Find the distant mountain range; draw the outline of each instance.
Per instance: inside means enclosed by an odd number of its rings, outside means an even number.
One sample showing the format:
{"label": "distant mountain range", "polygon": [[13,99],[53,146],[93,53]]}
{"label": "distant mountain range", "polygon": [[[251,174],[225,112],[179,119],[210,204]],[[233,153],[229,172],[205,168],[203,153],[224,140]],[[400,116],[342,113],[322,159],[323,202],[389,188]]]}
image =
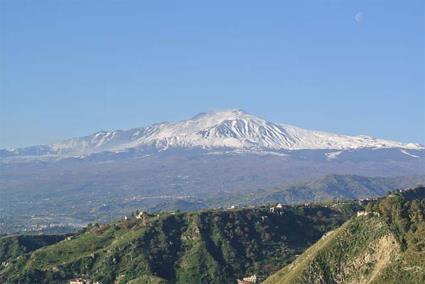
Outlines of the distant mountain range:
{"label": "distant mountain range", "polygon": [[160,123],[145,127],[127,130],[105,131],[98,132],[88,136],[66,140],[60,143],[9,150],[1,150],[0,157],[6,158],[16,157],[37,158],[48,158],[85,157],[96,153],[107,152],[118,153],[135,150],[148,152],[179,148],[229,151],[230,150],[265,152],[276,152],[292,150],[336,150],[324,153],[328,159],[334,159],[343,151],[365,149],[389,149],[396,148],[402,153],[410,157],[417,157],[417,152],[425,149],[423,145],[412,143],[403,143],[373,138],[368,136],[349,136],[317,131],[307,130],[284,124],[270,122],[247,113],[241,110],[228,110],[217,112],[201,113],[188,120],[175,123]]}
{"label": "distant mountain range", "polygon": [[381,197],[394,190],[419,186],[425,184],[425,175],[419,176],[385,177],[369,177],[353,175],[328,175],[312,181],[296,183],[288,186],[279,186],[263,190],[259,190],[243,194],[239,193],[227,194],[223,194],[215,199],[212,204],[224,204],[228,206],[232,204],[253,205],[270,204],[278,202],[285,204],[300,204],[313,201],[320,202],[328,200],[349,200],[370,198]]}
{"label": "distant mountain range", "polygon": [[[425,174],[425,147],[419,144],[394,142],[363,136],[347,136],[308,130],[267,121],[240,110],[228,110],[219,112],[201,113],[188,120],[174,123],[160,123],[146,127],[108,132],[103,131],[84,137],[71,139],[55,144],[0,151],[0,220],[0,231],[14,231],[23,227],[38,230],[39,220],[45,226],[53,223],[65,226],[79,226],[97,220],[108,221],[135,209],[156,210],[178,209],[191,210],[208,207],[217,207],[235,204],[258,204],[277,201],[289,203],[338,198],[353,198],[384,194],[396,186],[413,186],[422,181]],[[317,182],[327,175],[328,179],[319,186]],[[388,184],[388,179],[395,178],[399,181]],[[14,220],[19,219],[17,227],[13,227]],[[379,177],[372,182],[366,179]],[[342,176],[350,178],[329,178]]]}

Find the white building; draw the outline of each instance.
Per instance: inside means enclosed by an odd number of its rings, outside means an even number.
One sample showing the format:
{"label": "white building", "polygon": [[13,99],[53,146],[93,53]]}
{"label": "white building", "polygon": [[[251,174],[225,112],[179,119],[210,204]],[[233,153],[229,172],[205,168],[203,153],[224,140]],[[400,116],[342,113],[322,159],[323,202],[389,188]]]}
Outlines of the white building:
{"label": "white building", "polygon": [[91,284],[91,282],[92,281],[81,278],[74,278],[76,279],[71,279],[69,283],[70,284]]}
{"label": "white building", "polygon": [[284,205],[280,203],[277,203],[277,204],[271,207],[270,210],[271,213],[276,213],[274,212],[281,211],[284,207]]}
{"label": "white building", "polygon": [[253,283],[257,283],[258,279],[256,275],[255,274],[253,275],[248,277],[244,277],[242,280],[246,282]]}
{"label": "white building", "polygon": [[143,217],[146,213],[142,211],[143,212],[139,212],[136,216],[136,219],[142,219]]}

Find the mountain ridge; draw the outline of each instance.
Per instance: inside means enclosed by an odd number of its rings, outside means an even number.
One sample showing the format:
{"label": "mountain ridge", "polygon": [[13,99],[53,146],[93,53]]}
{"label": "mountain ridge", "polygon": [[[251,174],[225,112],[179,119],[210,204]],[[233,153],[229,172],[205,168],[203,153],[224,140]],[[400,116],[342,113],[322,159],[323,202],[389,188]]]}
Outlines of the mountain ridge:
{"label": "mountain ridge", "polygon": [[423,241],[425,234],[424,210],[425,202],[425,187],[413,188],[394,192],[385,197],[371,201],[365,206],[365,211],[361,211],[339,228],[324,235],[321,239],[302,254],[292,263],[271,276],[262,283],[267,284],[276,284],[347,283],[422,283],[425,279],[425,258],[423,254],[425,250]]}
{"label": "mountain ridge", "polygon": [[[396,148],[401,150],[404,154],[413,157],[417,156],[405,150],[425,150],[425,146],[415,143],[404,143],[374,138],[365,135],[351,136],[313,130],[308,130],[286,124],[270,122],[238,109],[199,113],[190,119],[174,122],[155,123],[146,127],[134,128],[128,130],[100,131],[87,136],[68,139],[61,142],[48,145],[43,145],[0,151],[0,157],[26,156],[31,157],[84,157],[95,153],[108,152],[118,153],[133,150],[147,150],[162,151],[174,148],[196,148],[210,150],[224,149],[272,152],[304,150],[330,150],[341,151],[361,149],[385,149]],[[338,157],[339,152],[327,153],[329,160]]]}
{"label": "mountain ridge", "polygon": [[[272,213],[268,206],[222,210],[205,210],[201,212],[183,213],[179,212],[152,214],[136,212],[127,218],[108,224],[98,224],[90,225],[79,232],[66,238],[53,240],[36,250],[28,249],[18,241],[16,236],[7,236],[0,239],[0,259],[4,260],[0,265],[0,283],[68,283],[71,278],[82,277],[103,283],[167,283],[235,283],[237,278],[253,274],[269,275],[291,261],[328,231],[339,226],[353,214],[357,207],[355,203],[340,203],[337,207],[315,206],[295,206],[282,208]],[[27,243],[41,243],[29,235]],[[10,253],[9,244],[14,244],[15,253]],[[40,237],[45,243],[45,237]]]}
{"label": "mountain ridge", "polygon": [[424,238],[425,234],[425,187],[417,187],[412,189],[397,190],[384,197],[375,199],[289,206],[279,204],[247,208],[212,209],[199,212],[165,212],[157,214],[136,211],[126,218],[107,224],[89,225],[77,233],[59,236],[10,236],[0,237],[0,283],[69,283],[70,279],[78,277],[103,283],[233,283],[244,276],[255,275],[266,284],[315,283],[422,283],[425,278]]}

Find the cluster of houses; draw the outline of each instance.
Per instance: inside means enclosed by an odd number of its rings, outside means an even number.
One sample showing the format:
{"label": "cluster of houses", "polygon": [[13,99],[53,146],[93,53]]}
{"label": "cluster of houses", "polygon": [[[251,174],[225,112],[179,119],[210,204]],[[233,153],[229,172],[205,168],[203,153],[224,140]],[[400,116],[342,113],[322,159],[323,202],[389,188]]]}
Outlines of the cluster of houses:
{"label": "cluster of houses", "polygon": [[147,213],[143,211],[139,212],[138,215],[137,213],[135,217],[137,218],[135,219],[142,219],[145,215],[146,217]]}
{"label": "cluster of houses", "polygon": [[[146,212],[142,211],[136,211],[136,213],[134,216],[132,213],[132,217],[134,217],[135,217],[135,218],[140,220],[145,218],[146,217],[153,217]],[[129,220],[131,217],[125,216],[124,215],[124,220]]]}
{"label": "cluster of houses", "polygon": [[362,206],[366,205],[371,202],[374,201],[378,200],[378,198],[376,197],[372,197],[374,198],[368,198],[360,199],[358,200],[358,204]]}
{"label": "cluster of houses", "polygon": [[[372,197],[368,198],[360,199],[358,201],[358,204],[363,206],[368,204],[369,202],[376,201],[383,198],[384,197]],[[411,188],[407,188],[405,189],[401,189],[395,190],[389,193],[390,194],[386,197],[394,197],[399,193],[403,193],[415,190]],[[417,185],[420,186],[422,185]]]}
{"label": "cluster of houses", "polygon": [[240,284],[246,284],[259,283],[259,279],[258,279],[257,275],[254,274],[254,275],[247,277],[245,277],[241,279],[237,279],[237,283]]}
{"label": "cluster of houses", "polygon": [[[149,214],[149,213],[144,211],[140,211],[140,213],[137,209],[135,216],[133,212],[131,216],[132,217],[130,217],[126,215],[124,216],[124,220],[128,220],[134,217],[137,219],[142,220],[143,220],[150,217],[159,217],[162,213],[154,215],[155,214]],[[172,211],[168,211],[170,212],[164,212],[172,215],[176,215],[176,212]],[[179,212],[178,210],[177,212]]]}
{"label": "cluster of houses", "polygon": [[[259,279],[258,279],[257,275],[254,274],[254,275],[242,278],[243,279],[237,279],[237,283],[240,284],[252,284],[259,283]],[[83,278],[74,278],[76,279],[71,279],[69,282],[69,284],[102,284],[99,282],[93,282],[90,280]]]}
{"label": "cluster of houses", "polygon": [[69,284],[102,284],[99,282],[93,282],[90,280],[83,278],[74,278],[76,279],[71,279],[69,282]]}
{"label": "cluster of houses", "polygon": [[271,207],[270,208],[270,213],[279,213],[281,216],[283,212],[281,211],[283,210],[285,206],[283,204],[279,203],[277,203],[277,204]]}
{"label": "cluster of houses", "polygon": [[358,211],[357,213],[357,217],[364,216],[369,216],[371,215],[378,216],[379,218],[380,214],[381,213],[375,212],[359,211]]}
{"label": "cluster of houses", "polygon": [[92,283],[88,280],[81,278],[74,278],[76,279],[71,279],[69,282],[69,284],[90,284]]}
{"label": "cluster of houses", "polygon": [[[269,208],[270,213],[274,213],[282,215],[283,214],[283,210],[285,207],[286,206],[280,203],[278,203]],[[240,208],[238,205],[233,205],[229,207],[228,206],[227,210],[234,210]]]}

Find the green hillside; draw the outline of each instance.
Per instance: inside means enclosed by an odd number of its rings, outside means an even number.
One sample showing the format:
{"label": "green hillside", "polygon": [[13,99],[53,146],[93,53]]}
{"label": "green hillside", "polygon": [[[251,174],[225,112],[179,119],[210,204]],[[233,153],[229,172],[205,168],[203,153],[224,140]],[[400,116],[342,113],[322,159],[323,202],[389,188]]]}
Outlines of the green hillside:
{"label": "green hillside", "polygon": [[354,217],[336,230],[327,234],[319,241],[300,256],[295,261],[267,279],[264,284],[287,283],[396,283],[425,283],[425,188],[421,187],[401,193],[393,194],[374,202],[368,203],[365,215]]}
{"label": "green hillside", "polygon": [[[71,278],[82,277],[103,283],[233,283],[238,278],[255,273],[264,277],[276,271],[281,267],[293,261],[296,255],[301,253],[320,238],[324,233],[341,225],[355,209],[352,203],[335,206],[303,206],[287,207],[272,213],[268,207],[227,210],[212,210],[195,213],[164,213],[157,215],[143,215],[141,219],[131,218],[110,224],[90,226],[78,234],[51,245],[47,244],[36,250],[5,254],[0,267],[0,283],[66,283]],[[4,243],[4,237],[0,242]]]}
{"label": "green hillside", "polygon": [[0,263],[17,257],[33,251],[39,248],[53,244],[63,240],[67,236],[63,235],[51,235],[29,236],[22,235],[20,236],[9,236],[0,238]]}

